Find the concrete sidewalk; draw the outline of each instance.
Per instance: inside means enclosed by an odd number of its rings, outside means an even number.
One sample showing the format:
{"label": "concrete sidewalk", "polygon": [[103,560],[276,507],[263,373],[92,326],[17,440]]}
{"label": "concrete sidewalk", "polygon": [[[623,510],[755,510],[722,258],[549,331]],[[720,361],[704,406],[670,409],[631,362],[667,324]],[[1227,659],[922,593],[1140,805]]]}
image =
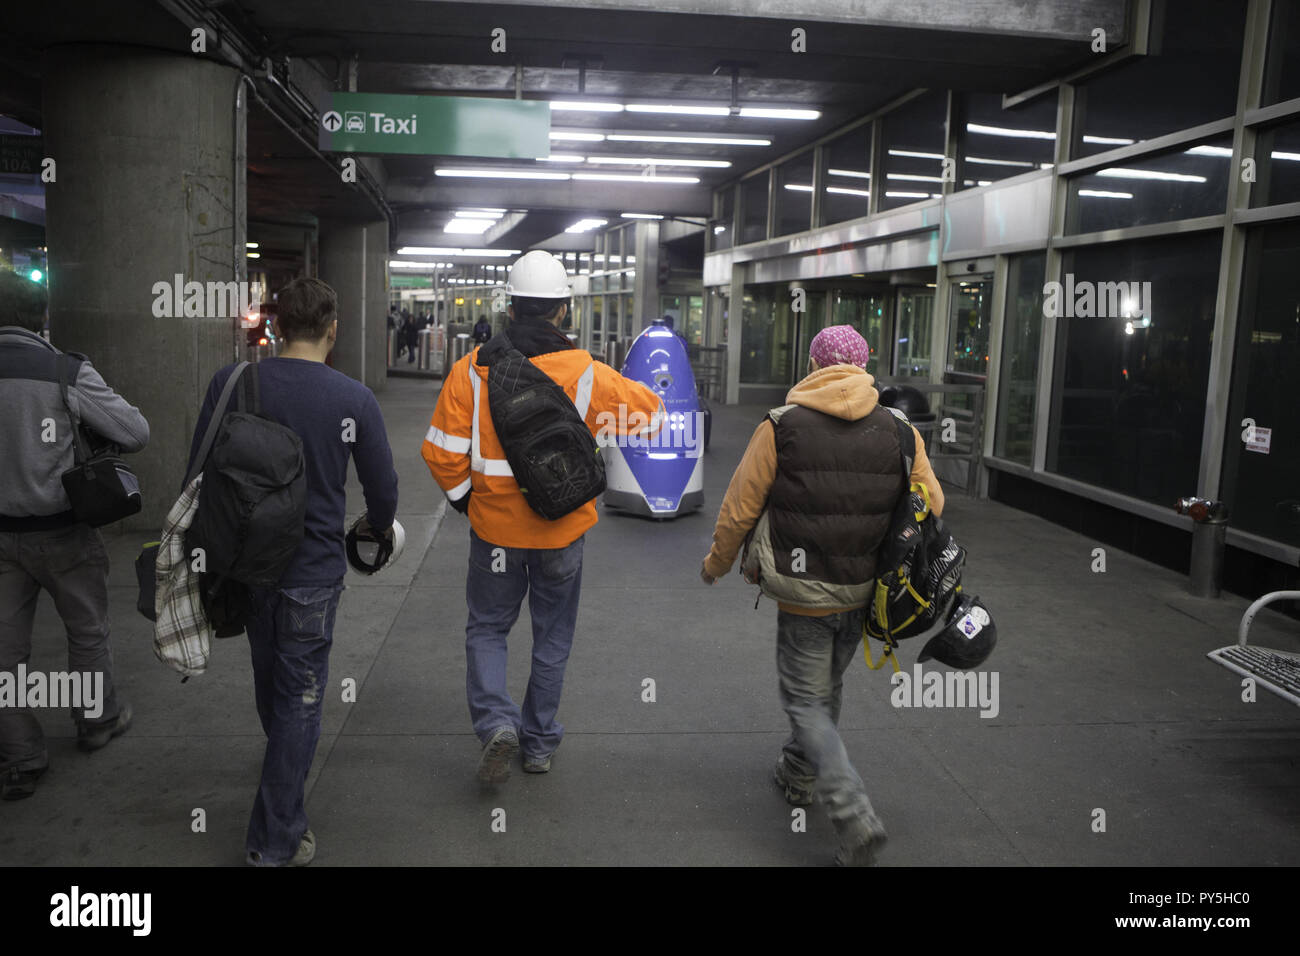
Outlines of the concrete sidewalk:
{"label": "concrete sidewalk", "polygon": [[[697,577],[721,495],[763,408],[718,407],[706,464],[706,510],[665,524],[605,513],[586,541],[583,603],[560,716],[568,732],[549,775],[515,774],[496,792],[481,792],[473,776],[479,752],[464,702],[464,589],[469,524],[445,505],[418,455],[438,383],[394,378],[380,398],[397,458],[408,547],[398,565],[372,580],[350,574],[337,621],[323,728],[306,804],[320,846],[315,865],[434,864],[829,864],[835,840],[819,808],[809,808],[806,832],[793,832],[791,811],[769,777],[787,725],[777,699],[774,659],[775,607],[733,573],[710,589]],[[998,674],[1000,713],[983,719],[977,709],[894,708],[888,675],[856,664],[846,675],[842,735],[891,837],[880,865],[1300,865],[1300,712],[1267,693],[1244,704],[1238,678],[1204,658],[1206,651],[1232,642],[1244,600],[1193,600],[1180,576],[1108,548],[1106,573],[1092,573],[1094,542],[1023,513],[951,491],[945,518],[970,555],[965,587],[983,596],[998,625],[999,646],[985,668]],[[153,659],[150,625],[135,613],[132,560],[143,536],[113,537],[112,617],[120,687],[137,709],[135,727],[100,753],[78,753],[66,715],[46,712],[52,766],[31,800],[0,804],[0,863],[34,865],[241,865],[244,832],[259,774],[264,739],[255,712],[245,639],[218,642],[208,674],[185,683]],[[66,667],[61,624],[45,596],[40,604],[32,668]],[[1265,611],[1251,633],[1255,643],[1300,648],[1300,625]],[[512,636],[511,682],[519,700],[528,671],[529,627],[526,608]],[[342,702],[343,679],[357,681],[356,703]],[[900,658],[909,672],[920,646],[904,644]],[[654,680],[655,702],[642,700],[646,679]],[[201,808],[207,830],[194,833],[192,821]],[[1106,831],[1093,832],[1101,809]]]}

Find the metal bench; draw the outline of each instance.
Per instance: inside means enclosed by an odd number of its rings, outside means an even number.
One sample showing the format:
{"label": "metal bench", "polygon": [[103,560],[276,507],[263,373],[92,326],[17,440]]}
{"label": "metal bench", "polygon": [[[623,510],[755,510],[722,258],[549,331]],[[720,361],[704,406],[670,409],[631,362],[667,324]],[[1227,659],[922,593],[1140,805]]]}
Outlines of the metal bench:
{"label": "metal bench", "polygon": [[1293,704],[1300,706],[1300,653],[1284,651],[1248,645],[1247,640],[1248,631],[1258,611],[1269,604],[1285,600],[1300,600],[1300,591],[1279,591],[1266,594],[1250,605],[1241,618],[1237,643],[1208,653],[1207,657],[1234,672],[1253,679],[1268,690]]}

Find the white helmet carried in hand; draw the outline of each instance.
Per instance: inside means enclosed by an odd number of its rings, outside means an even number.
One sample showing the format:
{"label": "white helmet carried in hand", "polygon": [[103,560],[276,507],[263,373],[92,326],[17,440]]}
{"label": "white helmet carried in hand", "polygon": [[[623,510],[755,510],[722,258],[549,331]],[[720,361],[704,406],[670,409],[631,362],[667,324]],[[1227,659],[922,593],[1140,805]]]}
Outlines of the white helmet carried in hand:
{"label": "white helmet carried in hand", "polygon": [[568,275],[562,263],[552,255],[542,250],[533,250],[520,257],[510,269],[505,290],[511,296],[551,299],[568,299],[572,294]]}
{"label": "white helmet carried in hand", "polygon": [[397,560],[404,550],[405,533],[401,523],[395,519],[388,534],[382,534],[369,526],[364,513],[353,524],[346,534],[345,542],[348,561],[352,568],[362,574],[370,575],[379,572]]}

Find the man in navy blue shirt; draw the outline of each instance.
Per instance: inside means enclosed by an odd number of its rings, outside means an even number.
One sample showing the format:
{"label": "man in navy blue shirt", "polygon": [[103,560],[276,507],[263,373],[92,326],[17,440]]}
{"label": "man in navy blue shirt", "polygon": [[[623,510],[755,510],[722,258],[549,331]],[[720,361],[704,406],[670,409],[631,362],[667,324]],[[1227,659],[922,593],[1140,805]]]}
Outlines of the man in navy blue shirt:
{"label": "man in navy blue shirt", "polygon": [[[297,278],[278,293],[274,333],[286,343],[279,357],[258,362],[261,414],[293,430],[303,441],[307,496],[304,538],[276,589],[253,589],[253,613],[247,626],[254,672],[256,703],[267,741],[260,785],[247,832],[247,861],[255,866],[306,865],[315,854],[315,842],[304,810],[304,788],[319,737],[334,623],[345,571],[345,487],[349,457],[353,460],[364,492],[368,523],[376,530],[391,529],[397,505],[397,478],[382,415],[373,393],[365,386],[324,364],[337,336],[337,298],[333,288],[316,278]],[[236,366],[221,368],[210,383],[192,441],[190,459],[192,464],[223,387]]]}

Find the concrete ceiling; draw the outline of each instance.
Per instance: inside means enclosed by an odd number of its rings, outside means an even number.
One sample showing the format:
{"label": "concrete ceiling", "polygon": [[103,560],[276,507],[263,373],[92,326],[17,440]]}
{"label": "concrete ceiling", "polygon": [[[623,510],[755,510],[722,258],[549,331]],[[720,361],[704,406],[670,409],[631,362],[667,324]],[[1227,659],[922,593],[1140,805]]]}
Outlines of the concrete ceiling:
{"label": "concrete ceiling", "polygon": [[[799,107],[822,111],[813,122],[635,113],[555,113],[552,128],[609,132],[738,134],[770,138],[768,147],[633,143],[556,143],[555,152],[716,160],[732,164],[721,169],[662,168],[663,173],[697,175],[699,185],[460,180],[433,177],[442,165],[522,165],[448,157],[382,157],[377,171],[399,220],[394,245],[475,245],[476,238],[440,232],[455,208],[485,206],[527,212],[492,243],[499,248],[526,248],[544,242],[580,217],[615,219],[624,211],[707,217],[712,189],[918,87],[993,92],[1017,92],[1089,61],[1091,29],[1105,28],[1111,49],[1126,43],[1127,0],[803,0],[797,10],[769,0],[591,0],[581,6],[528,0],[511,4],[417,0],[222,0],[201,4],[227,18],[246,42],[264,56],[289,59],[292,79],[312,93],[345,87],[352,62],[359,91],[514,97],[549,100],[584,95],[609,100],[727,105],[733,97],[729,63],[741,63],[736,94],[741,105]],[[189,27],[175,11],[186,3],[133,0],[112,4],[51,0],[8,19],[0,44],[0,110],[38,126],[41,51],[52,44],[89,41],[141,45],[188,53]],[[299,223],[321,215],[376,217],[372,206],[256,105],[249,112],[249,218]],[[794,28],[806,30],[806,53],[791,50]],[[492,30],[505,30],[506,52],[492,50]]]}

